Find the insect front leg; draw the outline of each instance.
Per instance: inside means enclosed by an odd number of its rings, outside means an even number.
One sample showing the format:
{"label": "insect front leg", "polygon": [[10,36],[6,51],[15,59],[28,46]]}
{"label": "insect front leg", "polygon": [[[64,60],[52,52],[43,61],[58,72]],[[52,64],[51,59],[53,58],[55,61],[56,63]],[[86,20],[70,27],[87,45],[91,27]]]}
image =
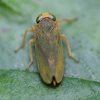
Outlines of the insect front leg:
{"label": "insect front leg", "polygon": [[71,22],[78,19],[77,17],[73,17],[72,19],[63,18],[58,20],[57,22],[65,21],[70,22]]}
{"label": "insect front leg", "polygon": [[24,46],[26,35],[28,30],[29,31],[34,32],[34,30],[29,28],[25,31],[23,38],[22,43],[15,51],[16,52],[21,48]]}
{"label": "insect front leg", "polygon": [[33,61],[32,50],[31,43],[35,42],[35,37],[33,40],[32,38],[29,42],[29,46],[30,56],[31,61],[27,67],[26,70],[29,70],[30,65],[34,62]]}
{"label": "insect front leg", "polygon": [[64,38],[66,42],[68,48],[69,56],[73,58],[76,62],[80,61],[77,59],[73,56],[72,56],[70,47],[66,36],[62,34],[61,37],[62,38]]}

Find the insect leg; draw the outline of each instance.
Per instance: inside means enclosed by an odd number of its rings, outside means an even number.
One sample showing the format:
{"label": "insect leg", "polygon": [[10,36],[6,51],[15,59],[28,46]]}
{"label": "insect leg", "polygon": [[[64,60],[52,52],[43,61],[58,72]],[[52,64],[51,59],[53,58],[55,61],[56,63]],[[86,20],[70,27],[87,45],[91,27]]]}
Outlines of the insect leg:
{"label": "insect leg", "polygon": [[30,65],[32,64],[33,60],[32,52],[31,43],[35,42],[35,37],[33,40],[32,38],[29,42],[29,46],[30,56],[31,61],[27,67],[26,69],[29,70]]}
{"label": "insect leg", "polygon": [[58,20],[57,22],[65,21],[70,22],[75,21],[73,20],[77,20],[77,17],[73,17],[72,19],[63,18]]}
{"label": "insect leg", "polygon": [[66,42],[68,48],[69,56],[72,57],[75,61],[76,59],[76,62],[80,61],[77,59],[73,56],[72,56],[70,47],[66,36],[62,34],[61,37],[62,38],[64,38]]}
{"label": "insect leg", "polygon": [[29,31],[34,32],[34,30],[29,28],[25,31],[23,38],[22,43],[15,51],[16,52],[21,48],[24,46],[25,40],[25,38],[28,30]]}

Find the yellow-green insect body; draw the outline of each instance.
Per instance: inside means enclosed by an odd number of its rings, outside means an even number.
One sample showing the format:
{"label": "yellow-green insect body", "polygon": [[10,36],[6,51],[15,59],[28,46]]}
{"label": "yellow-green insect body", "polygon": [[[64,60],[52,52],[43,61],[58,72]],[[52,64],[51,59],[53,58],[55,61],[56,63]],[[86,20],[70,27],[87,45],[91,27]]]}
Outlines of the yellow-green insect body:
{"label": "yellow-green insect body", "polygon": [[76,60],[78,63],[78,59],[77,59],[73,56],[72,56],[68,41],[66,36],[61,34],[60,31],[60,23],[63,19],[64,20],[68,22],[72,21],[76,19],[76,17],[74,17],[74,18],[70,20],[68,19],[64,19],[64,18],[57,21],[56,20],[55,16],[52,14],[47,12],[43,12],[45,13],[40,14],[37,18],[36,20],[37,24],[34,24],[32,27],[32,29],[27,29],[24,35],[23,40],[21,45],[18,49],[14,50],[17,52],[21,47],[23,47],[24,44],[27,31],[31,31],[35,33],[35,38],[30,40],[29,45],[30,53],[30,57],[31,61],[26,69],[30,69],[29,68],[33,61],[32,52],[31,43],[35,42],[35,46],[37,61],[39,71],[42,78],[44,82],[48,84],[53,83],[55,87],[56,83],[60,83],[63,77],[64,69],[64,62],[63,53],[62,42],[62,38],[64,38],[67,44],[68,48],[69,56]]}
{"label": "yellow-green insect body", "polygon": [[58,84],[61,80],[62,80],[64,68],[64,66],[63,51],[62,44],[61,35],[59,29],[58,23],[51,19],[52,18],[47,17],[45,18],[43,18],[35,27],[36,32],[35,33],[35,47],[37,60],[38,66],[39,71],[41,76],[44,81],[45,82],[49,84],[53,81],[55,81],[52,79],[55,79]]}

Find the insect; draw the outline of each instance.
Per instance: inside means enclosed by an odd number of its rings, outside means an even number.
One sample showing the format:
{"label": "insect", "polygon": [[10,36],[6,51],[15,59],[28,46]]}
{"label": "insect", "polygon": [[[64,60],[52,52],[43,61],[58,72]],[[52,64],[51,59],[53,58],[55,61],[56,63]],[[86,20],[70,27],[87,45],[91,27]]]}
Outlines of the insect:
{"label": "insect", "polygon": [[63,18],[57,21],[56,22],[56,17],[52,14],[47,12],[43,12],[43,13],[39,15],[36,19],[37,24],[34,24],[32,27],[32,29],[28,28],[25,32],[23,37],[22,44],[14,51],[16,52],[21,48],[24,46],[25,38],[28,30],[29,31],[34,32],[35,36],[35,38],[30,40],[29,43],[30,58],[31,60],[29,64],[26,69],[28,70],[31,64],[33,63],[32,50],[31,44],[35,42],[35,46],[37,62],[39,71],[42,78],[45,83],[49,84],[53,83],[54,86],[56,86],[56,84],[61,82],[63,77],[64,69],[64,60],[63,53],[62,42],[62,38],[64,38],[66,42],[68,48],[69,56],[73,58],[76,62],[78,62],[78,58],[77,60],[74,56],[72,56],[69,44],[66,36],[62,34],[61,35],[60,28],[60,23],[61,21],[65,21],[70,22],[77,19],[77,17],[70,19]]}

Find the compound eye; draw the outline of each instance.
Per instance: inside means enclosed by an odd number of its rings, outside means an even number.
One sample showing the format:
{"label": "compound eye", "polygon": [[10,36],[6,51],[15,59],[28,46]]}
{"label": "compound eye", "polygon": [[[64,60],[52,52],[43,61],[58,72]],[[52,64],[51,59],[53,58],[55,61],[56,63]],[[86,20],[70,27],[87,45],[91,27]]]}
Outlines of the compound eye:
{"label": "compound eye", "polygon": [[42,14],[41,14],[37,16],[36,21],[38,24],[39,22],[43,17]]}
{"label": "compound eye", "polygon": [[56,17],[52,14],[50,13],[49,17],[53,19],[55,21],[56,21]]}

